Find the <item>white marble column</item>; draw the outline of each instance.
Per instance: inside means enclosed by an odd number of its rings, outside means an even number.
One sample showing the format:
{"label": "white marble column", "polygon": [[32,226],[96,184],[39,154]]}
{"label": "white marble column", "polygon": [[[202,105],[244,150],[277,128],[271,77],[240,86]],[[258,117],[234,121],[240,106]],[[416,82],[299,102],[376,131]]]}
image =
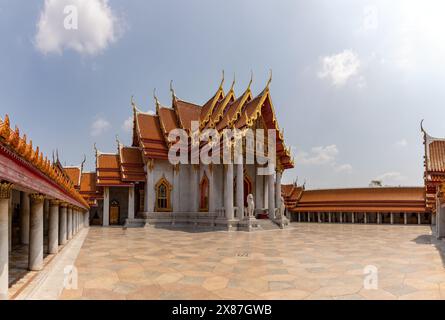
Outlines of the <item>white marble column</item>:
{"label": "white marble column", "polygon": [[317,222],[320,223],[321,223],[321,213],[319,212],[317,212]]}
{"label": "white marble column", "polygon": [[200,202],[200,170],[199,165],[193,164],[190,166],[191,188],[191,211],[194,212],[199,212]]}
{"label": "white marble column", "polygon": [[72,239],[73,235],[73,217],[72,219],[73,214],[73,210],[71,205],[68,205],[67,210],[67,239],[70,240]]}
{"label": "white marble column", "polygon": [[[172,201],[172,211],[175,212],[179,212],[180,210],[180,183],[179,179],[180,171],[180,164],[176,164],[178,165],[173,165],[173,180]],[[210,183],[210,178],[209,181]]]}
{"label": "white marble column", "polygon": [[135,198],[134,193],[135,195],[135,190],[134,185],[133,185],[129,187],[128,192],[128,219],[134,219],[135,217]]}
{"label": "white marble column", "polygon": [[104,187],[104,191],[103,210],[103,226],[109,226],[110,200],[109,187]]}
{"label": "white marble column", "polygon": [[351,214],[351,223],[354,224],[355,222],[355,214],[353,211]]}
{"label": "white marble column", "polygon": [[233,197],[233,165],[234,164],[230,163],[225,165],[225,177],[224,181],[225,181],[224,199],[225,215],[226,219],[231,220],[235,219],[234,218]]}
{"label": "white marble column", "polygon": [[59,209],[59,245],[63,245],[66,244],[67,240],[67,204],[65,203],[61,203]]}
{"label": "white marble column", "polygon": [[302,213],[298,212],[298,222],[301,222],[301,214]]}
{"label": "white marble column", "polygon": [[263,186],[264,182],[263,175],[258,175],[258,172],[256,172],[255,181],[255,208],[258,209],[262,209],[264,205],[264,197]]}
{"label": "white marble column", "polygon": [[382,218],[381,220],[381,214],[379,211],[377,214],[377,224],[381,224],[382,220],[381,222]]}
{"label": "white marble column", "polygon": [[244,216],[244,176],[243,159],[242,155],[238,155],[238,158],[236,162],[236,197],[237,215],[238,220],[242,220]]}
{"label": "white marble column", "polygon": [[404,223],[406,226],[407,222],[407,214],[405,211],[404,216]]}
{"label": "white marble column", "polygon": [[389,215],[390,213],[390,223],[391,225],[394,224],[394,213],[390,212]]}
{"label": "white marble column", "polygon": [[212,164],[208,165],[209,171],[208,169],[209,175],[208,174],[209,183],[209,212],[216,212],[216,197],[221,196],[221,194],[216,195],[215,187],[215,183],[216,183],[214,175],[215,175],[214,170],[216,169],[216,165]]}
{"label": "white marble column", "polygon": [[332,215],[330,211],[328,214],[328,222],[331,223],[332,221]]}
{"label": "white marble column", "polygon": [[20,227],[21,243],[24,244],[29,244],[29,231],[30,209],[30,203],[29,194],[25,192],[21,192],[20,195]]}
{"label": "white marble column", "polygon": [[364,223],[367,224],[368,222],[368,215],[365,211],[364,216]]}
{"label": "white marble column", "polygon": [[59,207],[60,201],[56,200],[50,200],[49,224],[48,235],[48,253],[51,254],[56,254],[58,251],[59,239]]}
{"label": "white marble column", "polygon": [[343,213],[341,212],[339,212],[339,217],[340,223],[343,223]]}
{"label": "white marble column", "polygon": [[29,270],[34,271],[38,271],[42,269],[43,265],[43,251],[44,247],[43,242],[43,230],[44,208],[44,195],[38,194],[30,194],[30,228],[29,245],[28,266]]}
{"label": "white marble column", "polygon": [[9,250],[8,246],[9,232],[9,209],[11,194],[11,184],[4,182],[0,183],[0,300],[8,300],[9,274]]}
{"label": "white marble column", "polygon": [[89,226],[89,219],[90,211],[88,211],[84,213],[84,227],[88,228]]}
{"label": "white marble column", "polygon": [[419,226],[421,223],[421,218],[420,213],[417,213],[417,218]]}
{"label": "white marble column", "polygon": [[153,171],[153,163],[149,161],[146,166],[146,179],[144,197],[144,211],[147,212],[154,212],[155,196],[155,187]]}
{"label": "white marble column", "polygon": [[268,207],[269,219],[275,219],[275,177],[273,173],[268,176]]}
{"label": "white marble column", "polygon": [[278,168],[277,168],[276,172],[276,176],[275,193],[275,207],[277,208],[281,208],[281,188],[282,170]]}
{"label": "white marble column", "polygon": [[269,184],[268,180],[268,176],[266,175],[262,175],[263,179],[263,204],[262,208],[264,209],[268,209],[268,203],[269,197],[268,184]]}

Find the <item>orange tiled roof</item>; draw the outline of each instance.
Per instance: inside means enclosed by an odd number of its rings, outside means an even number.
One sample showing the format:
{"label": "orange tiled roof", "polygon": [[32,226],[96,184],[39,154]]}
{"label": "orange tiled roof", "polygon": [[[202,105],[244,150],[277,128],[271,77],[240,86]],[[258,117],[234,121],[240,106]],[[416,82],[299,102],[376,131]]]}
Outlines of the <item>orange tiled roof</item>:
{"label": "orange tiled roof", "polygon": [[250,87],[236,100],[233,88],[234,83],[225,97],[221,85],[215,95],[206,102],[203,107],[177,98],[173,93],[172,105],[173,109],[162,107],[157,100],[157,115],[152,115],[140,112],[133,103],[135,124],[133,132],[133,146],[142,148],[144,152],[144,157],[151,159],[168,159],[168,146],[167,135],[173,128],[181,128],[190,131],[192,120],[200,123],[200,129],[207,128],[215,128],[220,131],[233,126],[240,129],[253,126],[259,116],[263,117],[267,129],[275,129],[277,133],[277,152],[283,169],[293,168],[293,161],[289,149],[285,146],[283,134],[279,129],[270,97],[269,86],[271,79],[269,79],[267,86],[257,97],[253,98]]}
{"label": "orange tiled roof", "polygon": [[337,211],[344,212],[425,212],[425,196],[423,187],[381,187],[379,188],[355,188],[337,189],[315,190],[308,190],[304,191],[296,206],[290,210],[297,212],[333,212]]}
{"label": "orange tiled roof", "polygon": [[99,153],[97,156],[96,170],[97,172],[97,186],[116,186],[127,185],[121,179],[119,156],[118,154],[105,154]]}
{"label": "orange tiled roof", "polygon": [[79,167],[66,167],[62,169],[66,172],[66,173],[70,179],[73,183],[76,188],[79,188],[80,184],[81,168]]}
{"label": "orange tiled roof", "polygon": [[131,147],[120,147],[120,168],[122,181],[127,182],[144,182],[145,178],[144,163],[142,157],[142,153],[139,148]]}

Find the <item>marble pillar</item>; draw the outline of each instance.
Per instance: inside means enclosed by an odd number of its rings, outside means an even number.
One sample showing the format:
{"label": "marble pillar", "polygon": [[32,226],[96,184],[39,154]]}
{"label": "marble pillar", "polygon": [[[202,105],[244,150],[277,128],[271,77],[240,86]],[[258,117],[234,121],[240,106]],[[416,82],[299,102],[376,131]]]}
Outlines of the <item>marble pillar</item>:
{"label": "marble pillar", "polygon": [[146,179],[144,197],[144,211],[147,212],[154,212],[155,198],[155,187],[153,169],[153,164],[150,160],[146,166]]}
{"label": "marble pillar", "polygon": [[[209,170],[208,171],[209,173],[208,177],[209,181],[209,212],[216,212],[216,197],[221,196],[219,193],[217,196],[215,189],[215,183],[216,183],[214,175],[214,166],[215,165],[211,164],[208,166]],[[178,204],[179,202],[179,196],[178,198]]]}
{"label": "marble pillar", "polygon": [[407,222],[407,213],[406,212],[402,215],[404,215],[404,223],[406,226]]}
{"label": "marble pillar", "polygon": [[391,225],[394,224],[394,214],[392,213],[390,213],[390,223]]}
{"label": "marble pillar", "polygon": [[355,222],[355,214],[356,213],[352,212],[351,217],[351,223],[354,224]]}
{"label": "marble pillar", "polygon": [[67,239],[70,240],[72,239],[73,235],[73,209],[71,205],[68,205],[67,210]]}
{"label": "marble pillar", "polygon": [[11,189],[12,185],[10,183],[2,182],[0,185],[0,300],[8,300],[9,274],[9,250],[8,246],[9,232],[9,207],[11,195]]}
{"label": "marble pillar", "polygon": [[129,187],[128,200],[128,219],[134,219],[135,217],[135,198],[134,193],[135,195],[135,189],[134,185],[133,185]]}
{"label": "marble pillar", "polygon": [[242,220],[244,216],[244,176],[243,159],[242,155],[239,155],[236,163],[236,197],[237,215],[238,220]]}
{"label": "marble pillar", "polygon": [[275,193],[275,207],[277,208],[281,208],[281,188],[282,170],[278,168],[277,168],[276,172],[276,176]]}
{"label": "marble pillar", "polygon": [[331,223],[332,221],[332,215],[330,211],[328,214],[328,222]]}
{"label": "marble pillar", "polygon": [[263,175],[259,175],[257,171],[257,173],[255,177],[255,196],[254,194],[255,200],[255,207],[256,209],[260,209],[264,208],[264,196],[263,187],[264,183],[263,178],[264,177]]}
{"label": "marble pillar", "polygon": [[225,215],[226,219],[231,220],[235,219],[234,218],[233,193],[233,163],[230,163],[225,165],[225,175],[224,182],[225,180],[224,199]]}
{"label": "marble pillar", "polygon": [[88,211],[84,213],[84,227],[88,228],[89,226],[89,218],[90,212]]}
{"label": "marble pillar", "polygon": [[320,223],[321,223],[321,216],[320,212],[317,212],[317,222]]}
{"label": "marble pillar", "polygon": [[[179,177],[180,171],[180,166],[178,163],[177,165],[173,165],[173,180],[172,201],[172,211],[175,212],[179,212],[180,210],[180,182]],[[210,189],[209,191],[209,198],[210,196]],[[210,179],[209,177],[209,181],[210,183]]]}
{"label": "marble pillar", "polygon": [[377,215],[377,224],[381,224],[382,220],[381,222],[382,219],[381,218],[381,213],[378,212]]}
{"label": "marble pillar", "polygon": [[56,200],[50,200],[49,222],[48,227],[48,253],[51,254],[55,254],[58,252],[59,238],[59,207],[60,201]]}
{"label": "marble pillar", "polygon": [[419,226],[421,223],[421,218],[420,213],[417,213],[417,218]]}
{"label": "marble pillar", "polygon": [[341,212],[340,211],[339,216],[340,223],[343,223],[343,213]]}
{"label": "marble pillar", "polygon": [[367,224],[368,222],[368,215],[365,211],[364,216],[364,223]]}
{"label": "marble pillar", "polygon": [[275,219],[275,177],[273,173],[267,176],[268,182],[268,207],[269,219]]}
{"label": "marble pillar", "polygon": [[21,243],[24,244],[29,244],[29,232],[30,210],[30,201],[29,194],[25,192],[21,192],[20,195],[20,229]]}
{"label": "marble pillar", "polygon": [[298,212],[298,222],[301,222],[301,214],[302,213]]}
{"label": "marble pillar", "polygon": [[28,269],[32,271],[38,271],[42,269],[43,265],[43,230],[44,208],[44,195],[40,194],[30,194],[30,229],[29,244],[28,265]]}
{"label": "marble pillar", "polygon": [[62,202],[60,205],[59,210],[59,245],[63,245],[66,244],[68,238],[67,235],[67,204]]}
{"label": "marble pillar", "polygon": [[[109,187],[104,187],[104,191],[103,210],[103,226],[109,226],[110,200],[110,198]],[[150,176],[152,176],[151,174]],[[151,211],[153,211],[152,209]]]}

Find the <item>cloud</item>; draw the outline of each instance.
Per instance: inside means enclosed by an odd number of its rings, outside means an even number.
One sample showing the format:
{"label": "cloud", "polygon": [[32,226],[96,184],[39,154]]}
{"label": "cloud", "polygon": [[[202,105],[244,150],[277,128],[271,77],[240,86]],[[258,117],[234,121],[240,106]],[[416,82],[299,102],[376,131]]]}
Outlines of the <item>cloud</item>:
{"label": "cloud", "polygon": [[380,175],[373,179],[374,180],[381,181],[385,184],[399,184],[407,179],[407,178],[400,173],[401,172],[394,171],[392,172],[387,172]]}
{"label": "cloud", "polygon": [[133,116],[130,116],[129,118],[125,120],[122,126],[123,130],[127,132],[131,132],[133,128]]}
{"label": "cloud", "polygon": [[396,141],[395,145],[399,147],[406,147],[408,144],[407,140],[403,138],[404,139],[402,139],[398,141]]}
{"label": "cloud", "polygon": [[335,172],[340,173],[351,173],[353,168],[351,164],[337,164],[337,157],[339,153],[338,147],[334,144],[333,145],[312,147],[310,152],[303,151],[296,154],[295,158],[298,164],[304,165],[329,166],[333,168]]}
{"label": "cloud", "polygon": [[334,168],[334,170],[338,173],[344,172],[345,173],[352,173],[352,169],[353,171],[352,165],[348,164],[341,164],[343,165],[339,165]]}
{"label": "cloud", "polygon": [[297,159],[301,164],[318,165],[328,164],[334,162],[336,157],[339,152],[336,145],[330,145],[325,147],[321,146],[313,147],[309,153],[303,151],[297,155]]}
{"label": "cloud", "polygon": [[363,77],[359,76],[359,72],[361,64],[361,62],[357,54],[350,50],[345,50],[338,54],[323,57],[321,69],[318,73],[318,77],[321,79],[327,79],[331,82],[333,86],[340,87],[346,84],[348,80],[355,76],[358,76],[358,83],[359,87],[363,87],[365,81]]}
{"label": "cloud", "polygon": [[102,118],[98,118],[92,123],[91,128],[91,135],[94,137],[98,136],[105,132],[109,129],[111,128],[111,124],[106,120]]}
{"label": "cloud", "polygon": [[37,26],[37,32],[35,38],[35,45],[38,50],[44,54],[53,53],[61,54],[66,49],[71,49],[81,54],[92,55],[100,53],[116,40],[120,29],[117,23],[117,20],[110,7],[107,0],[45,0]]}

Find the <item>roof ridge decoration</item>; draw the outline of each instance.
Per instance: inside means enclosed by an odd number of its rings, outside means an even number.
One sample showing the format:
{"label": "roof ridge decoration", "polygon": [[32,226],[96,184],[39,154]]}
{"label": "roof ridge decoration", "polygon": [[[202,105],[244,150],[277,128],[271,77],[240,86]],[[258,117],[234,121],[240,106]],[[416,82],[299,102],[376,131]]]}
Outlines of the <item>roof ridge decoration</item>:
{"label": "roof ridge decoration", "polygon": [[0,118],[0,143],[10,150],[12,152],[25,161],[36,170],[38,171],[61,189],[65,191],[70,197],[87,208],[89,208],[88,203],[83,198],[75,189],[72,182],[66,177],[55,167],[51,163],[46,156],[44,157],[38,146],[34,151],[31,139],[29,143],[26,142],[26,135],[20,138],[20,129],[16,126],[14,131],[10,127],[10,120],[8,115],[5,115],[4,121]]}
{"label": "roof ridge decoration", "polygon": [[215,128],[216,124],[222,119],[224,112],[232,97],[236,100],[235,94],[234,91],[234,86],[236,82],[236,76],[234,72],[234,75],[233,80],[229,90],[224,98],[222,102],[222,104],[217,113],[215,119],[210,119],[208,128]]}
{"label": "roof ridge decoration", "polygon": [[230,118],[227,126],[232,128],[234,125],[234,124],[242,114],[242,109],[244,105],[245,105],[250,93],[250,97],[252,98],[251,87],[251,85],[253,81],[253,72],[251,69],[251,77],[247,88],[243,94],[243,98],[237,108],[231,120]]}
{"label": "roof ridge decoration", "polygon": [[200,129],[202,130],[210,120],[212,114],[216,104],[219,100],[218,99],[221,95],[222,94],[224,99],[224,92],[223,87],[225,79],[225,73],[223,69],[222,71],[222,77],[221,82],[217,91],[212,98],[211,97],[212,102],[209,109],[208,109],[206,115],[205,113],[204,117],[200,123]]}

